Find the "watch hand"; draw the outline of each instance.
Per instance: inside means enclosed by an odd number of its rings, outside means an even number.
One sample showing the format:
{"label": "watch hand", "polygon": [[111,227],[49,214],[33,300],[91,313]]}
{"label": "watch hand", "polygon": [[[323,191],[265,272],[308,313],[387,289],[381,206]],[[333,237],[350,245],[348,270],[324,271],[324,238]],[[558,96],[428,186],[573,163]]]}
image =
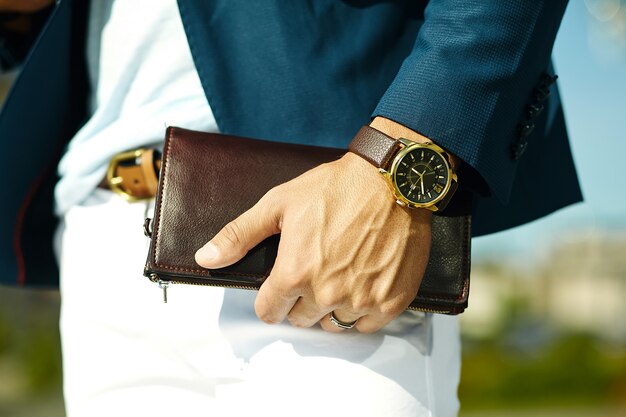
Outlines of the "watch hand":
{"label": "watch hand", "polygon": [[421,174],[414,168],[412,168],[411,171],[418,175],[420,180],[421,180],[426,173],[427,169],[426,167],[423,172]]}
{"label": "watch hand", "polygon": [[422,195],[425,194],[424,190],[424,186],[423,175],[423,173],[421,178],[420,176],[420,181],[421,191]]}
{"label": "watch hand", "polygon": [[421,176],[424,174],[420,174],[415,168],[411,168],[411,171],[418,175],[421,179]]}

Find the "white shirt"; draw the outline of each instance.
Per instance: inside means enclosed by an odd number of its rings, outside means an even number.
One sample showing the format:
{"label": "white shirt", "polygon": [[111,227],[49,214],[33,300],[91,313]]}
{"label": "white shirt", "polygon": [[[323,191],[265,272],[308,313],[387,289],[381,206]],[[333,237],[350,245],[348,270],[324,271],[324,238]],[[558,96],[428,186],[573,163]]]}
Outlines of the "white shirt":
{"label": "white shirt", "polygon": [[204,131],[217,131],[217,125],[207,101],[193,62],[175,0],[92,0],[89,23],[87,58],[92,89],[92,116],[71,141],[59,167],[60,180],[55,191],[57,214],[63,214],[72,206],[84,200],[104,177],[109,159],[116,153],[140,147],[160,144],[163,140],[166,126],[173,125]]}

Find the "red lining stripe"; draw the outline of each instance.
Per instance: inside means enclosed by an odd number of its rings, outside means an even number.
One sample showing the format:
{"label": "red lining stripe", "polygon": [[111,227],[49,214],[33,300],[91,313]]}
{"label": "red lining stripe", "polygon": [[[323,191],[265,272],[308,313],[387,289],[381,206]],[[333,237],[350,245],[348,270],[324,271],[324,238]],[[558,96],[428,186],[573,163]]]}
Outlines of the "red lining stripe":
{"label": "red lining stripe", "polygon": [[16,283],[20,286],[24,286],[26,282],[26,262],[25,262],[23,249],[21,244],[22,230],[27,211],[34,198],[37,191],[40,187],[49,171],[47,168],[41,175],[39,175],[29,189],[21,205],[16,218],[16,226],[14,230],[13,244],[16,260],[18,272]]}

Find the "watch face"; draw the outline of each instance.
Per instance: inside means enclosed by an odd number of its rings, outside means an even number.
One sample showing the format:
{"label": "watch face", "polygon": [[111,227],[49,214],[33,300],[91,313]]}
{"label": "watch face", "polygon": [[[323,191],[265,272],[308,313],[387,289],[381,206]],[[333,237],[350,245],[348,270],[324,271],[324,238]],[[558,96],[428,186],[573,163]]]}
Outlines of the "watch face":
{"label": "watch face", "polygon": [[427,205],[439,200],[446,189],[449,181],[449,174],[448,165],[445,159],[442,155],[431,149],[426,147],[417,147],[405,153],[397,163],[394,177],[394,181],[398,190],[403,197],[411,203],[419,205]]}

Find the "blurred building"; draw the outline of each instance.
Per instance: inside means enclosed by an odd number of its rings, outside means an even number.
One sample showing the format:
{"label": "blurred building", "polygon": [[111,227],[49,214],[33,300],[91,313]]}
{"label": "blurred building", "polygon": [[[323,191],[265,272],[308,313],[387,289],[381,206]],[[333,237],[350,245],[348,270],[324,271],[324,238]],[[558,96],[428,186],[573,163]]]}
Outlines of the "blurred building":
{"label": "blurred building", "polygon": [[586,333],[608,341],[626,342],[626,252],[626,231],[608,234],[591,230],[587,232],[579,232],[565,237],[539,260],[527,265],[498,261],[481,263],[473,268],[471,280],[470,306],[462,316],[463,332],[472,337],[487,337],[501,330],[502,320],[514,314],[518,320],[529,321],[564,332]]}

